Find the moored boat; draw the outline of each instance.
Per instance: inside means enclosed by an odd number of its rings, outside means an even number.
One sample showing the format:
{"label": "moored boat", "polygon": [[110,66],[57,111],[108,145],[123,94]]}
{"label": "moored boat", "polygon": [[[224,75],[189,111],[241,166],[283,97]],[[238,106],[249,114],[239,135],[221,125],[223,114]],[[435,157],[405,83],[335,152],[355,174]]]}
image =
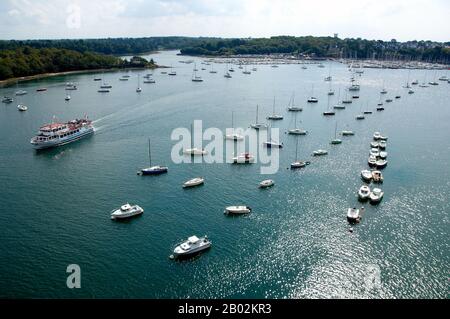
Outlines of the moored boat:
{"label": "moored boat", "polygon": [[124,219],[139,215],[143,213],[144,211],[140,206],[136,205],[131,205],[128,203],[115,210],[111,213],[111,219],[115,220],[120,219]]}
{"label": "moored boat", "polygon": [[173,255],[170,256],[171,259],[178,259],[190,257],[198,254],[210,248],[211,246],[211,242],[206,235],[205,237],[199,238],[196,236],[191,236],[185,241],[176,246],[173,252]]}
{"label": "moored boat", "polygon": [[228,206],[230,207],[226,207],[224,213],[226,214],[235,215],[239,215],[248,214],[252,212],[252,210],[250,207],[246,206]]}
{"label": "moored boat", "polygon": [[203,185],[205,181],[205,179],[201,177],[197,177],[197,178],[192,179],[188,181],[183,184],[183,188],[190,188],[198,186]]}

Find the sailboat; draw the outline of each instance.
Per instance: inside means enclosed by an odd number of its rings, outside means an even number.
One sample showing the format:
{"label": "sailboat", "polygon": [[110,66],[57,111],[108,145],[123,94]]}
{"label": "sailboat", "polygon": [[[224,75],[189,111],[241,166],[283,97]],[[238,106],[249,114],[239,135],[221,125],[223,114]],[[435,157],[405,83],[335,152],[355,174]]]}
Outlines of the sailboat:
{"label": "sailboat", "polygon": [[195,65],[194,68],[192,79],[193,82],[203,82],[203,78],[202,80],[201,76],[197,76],[197,69]]}
{"label": "sailboat", "polygon": [[383,94],[387,94],[387,90],[385,88],[385,83],[383,80],[383,85],[382,89],[380,93]]}
{"label": "sailboat", "polygon": [[328,96],[327,101],[327,111],[323,112],[323,115],[326,116],[334,116],[335,114],[335,112],[334,111],[330,109],[330,96]]}
{"label": "sailboat", "polygon": [[281,115],[275,114],[275,98],[274,96],[273,109],[273,114],[267,117],[268,120],[283,120],[283,116]]}
{"label": "sailboat", "polygon": [[170,76],[176,76],[177,75],[176,71],[173,70],[173,66],[171,64],[171,71],[167,74]]}
{"label": "sailboat", "polygon": [[405,86],[403,87],[409,89],[411,88],[411,85],[409,83],[410,78],[410,74],[411,70],[408,70],[408,78]]}
{"label": "sailboat", "polygon": [[346,106],[340,103],[340,87],[338,90],[338,97],[337,102],[338,100],[337,104],[336,104],[332,107],[335,109],[341,110],[346,108]]}
{"label": "sailboat", "polygon": [[[229,140],[238,141],[244,140],[244,137],[241,135],[235,132],[231,133],[233,134],[229,134],[225,135],[225,139]],[[232,112],[232,124],[231,128],[233,129],[234,132],[234,112]]]}
{"label": "sailboat", "polygon": [[299,107],[300,106],[295,106],[295,93],[293,93],[290,100],[288,107],[288,111],[295,112],[299,112],[303,111],[303,108]]}
{"label": "sailboat", "polygon": [[267,124],[261,123],[258,122],[259,112],[259,105],[257,105],[256,112],[256,121],[255,123],[250,125],[252,128],[258,130],[263,129],[267,129]]}
{"label": "sailboat", "polygon": [[302,168],[310,164],[310,162],[308,161],[302,161],[298,160],[298,147],[299,141],[297,138],[296,149],[295,161],[291,163],[290,167],[292,168],[290,169],[297,169]]}
{"label": "sailboat", "polygon": [[247,65],[245,65],[245,71],[244,69],[243,74],[250,75],[251,73],[252,72],[247,70]]}
{"label": "sailboat", "polygon": [[109,93],[111,88],[112,88],[112,86],[105,82],[104,77],[105,79],[104,75],[104,71],[102,74],[102,78],[103,80],[101,86],[100,84],[100,89],[97,91],[100,93]]}
{"label": "sailboat", "polygon": [[308,99],[307,102],[310,103],[317,103],[318,101],[319,100],[315,97],[314,96],[314,85],[312,85],[312,91],[311,95]]}
{"label": "sailboat", "polygon": [[168,167],[162,166],[152,166],[151,153],[151,146],[150,137],[148,141],[149,151],[149,162],[150,166],[147,168],[142,169],[138,174],[143,175],[158,175],[169,172],[168,171]]}
{"label": "sailboat", "polygon": [[295,127],[294,129],[290,129],[288,130],[288,134],[293,135],[307,135],[308,132],[299,128],[297,128],[297,113],[295,113]]}
{"label": "sailboat", "polygon": [[208,154],[208,152],[203,149],[197,148],[198,147],[193,147],[194,142],[193,141],[193,137],[192,130],[193,132],[192,125],[191,123],[191,148],[185,149],[183,152],[183,154],[187,155],[196,156],[203,156]]}
{"label": "sailboat", "polygon": [[231,74],[230,74],[228,70],[227,72],[228,66],[228,64],[225,69],[225,72],[224,77],[227,78],[232,78]]}
{"label": "sailboat", "polygon": [[[342,136],[352,136],[356,134],[351,130],[347,129],[345,131],[344,129],[341,133]],[[348,128],[348,125],[347,126]]]}
{"label": "sailboat", "polygon": [[334,145],[341,144],[342,142],[342,140],[338,139],[337,136],[337,123],[336,121],[335,132],[335,136],[333,140],[331,140],[330,144]]}
{"label": "sailboat", "polygon": [[283,148],[283,143],[276,142],[272,140],[271,135],[271,131],[269,128],[269,132],[268,141],[263,142],[263,145],[267,147],[268,148]]}
{"label": "sailboat", "polygon": [[348,90],[346,90],[345,99],[343,100],[342,101],[343,104],[350,104],[352,103],[352,99],[349,99],[348,96]]}
{"label": "sailboat", "polygon": [[138,93],[142,92],[142,88],[140,86],[140,73],[138,76],[138,85],[136,89],[137,94]]}
{"label": "sailboat", "polygon": [[211,64],[211,69],[209,73],[214,74],[216,74],[218,72],[214,70],[214,64]]}

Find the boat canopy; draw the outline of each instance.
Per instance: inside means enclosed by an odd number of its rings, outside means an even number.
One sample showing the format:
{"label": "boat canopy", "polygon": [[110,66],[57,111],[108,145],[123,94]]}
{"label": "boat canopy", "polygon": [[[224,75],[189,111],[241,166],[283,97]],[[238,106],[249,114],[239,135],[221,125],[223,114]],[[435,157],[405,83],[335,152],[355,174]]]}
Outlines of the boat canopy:
{"label": "boat canopy", "polygon": [[189,243],[193,244],[197,243],[200,239],[196,236],[193,236],[188,238]]}

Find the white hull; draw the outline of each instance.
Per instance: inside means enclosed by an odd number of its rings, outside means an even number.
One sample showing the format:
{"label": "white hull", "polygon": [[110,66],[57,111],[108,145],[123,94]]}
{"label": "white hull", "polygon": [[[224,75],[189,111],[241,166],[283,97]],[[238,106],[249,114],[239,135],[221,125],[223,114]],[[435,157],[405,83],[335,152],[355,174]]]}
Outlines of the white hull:
{"label": "white hull", "polygon": [[89,136],[93,134],[94,130],[93,126],[88,128],[81,128],[79,132],[62,138],[57,138],[53,140],[49,141],[37,142],[32,142],[34,149],[38,150],[42,149],[46,149],[60,146],[74,142]]}

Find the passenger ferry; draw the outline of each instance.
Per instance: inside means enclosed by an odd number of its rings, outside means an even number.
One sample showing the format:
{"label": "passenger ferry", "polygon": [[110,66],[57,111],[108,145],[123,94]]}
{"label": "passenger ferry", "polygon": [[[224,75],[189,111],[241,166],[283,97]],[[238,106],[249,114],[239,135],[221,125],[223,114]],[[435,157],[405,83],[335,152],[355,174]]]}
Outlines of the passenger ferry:
{"label": "passenger ferry", "polygon": [[41,128],[36,136],[32,138],[30,142],[35,149],[43,149],[55,147],[67,144],[81,139],[94,133],[94,128],[91,120],[87,118],[73,120],[66,123],[55,123],[47,124]]}

